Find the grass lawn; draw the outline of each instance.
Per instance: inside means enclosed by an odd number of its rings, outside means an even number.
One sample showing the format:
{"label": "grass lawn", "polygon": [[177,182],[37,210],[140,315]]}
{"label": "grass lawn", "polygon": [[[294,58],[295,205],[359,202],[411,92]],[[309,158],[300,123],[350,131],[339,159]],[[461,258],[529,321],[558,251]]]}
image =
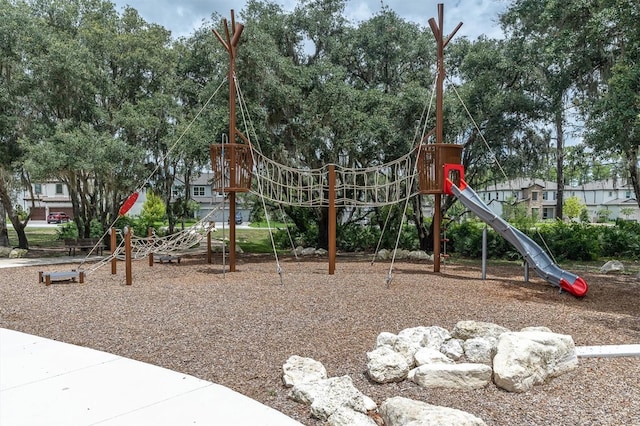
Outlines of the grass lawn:
{"label": "grass lawn", "polygon": [[[63,247],[63,241],[58,239],[57,228],[49,227],[32,227],[28,226],[25,231],[30,248],[44,248]],[[15,231],[12,227],[8,229],[9,243],[10,246],[18,246],[18,239]]]}

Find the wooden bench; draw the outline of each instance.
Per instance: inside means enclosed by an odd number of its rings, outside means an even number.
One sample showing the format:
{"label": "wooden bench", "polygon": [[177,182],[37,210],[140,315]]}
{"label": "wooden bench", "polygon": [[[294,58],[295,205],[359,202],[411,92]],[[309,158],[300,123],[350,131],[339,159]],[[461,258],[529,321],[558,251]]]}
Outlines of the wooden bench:
{"label": "wooden bench", "polygon": [[71,281],[75,282],[77,277],[79,282],[80,283],[84,283],[84,271],[79,271],[71,270],[73,271],[55,272],[46,272],[40,271],[38,272],[39,278],[40,283],[44,282],[48,287],[52,282]]}
{"label": "wooden bench", "polygon": [[68,248],[68,255],[71,256],[73,252],[74,257],[76,253],[76,249],[84,250],[88,250],[96,248],[96,254],[103,255],[104,244],[98,244],[100,240],[99,238],[80,238],[76,239],[65,239],[64,242],[66,248]]}
{"label": "wooden bench", "polygon": [[174,254],[168,254],[154,253],[154,260],[162,264],[165,263],[172,263],[173,260],[176,260],[179,264],[182,256]]}

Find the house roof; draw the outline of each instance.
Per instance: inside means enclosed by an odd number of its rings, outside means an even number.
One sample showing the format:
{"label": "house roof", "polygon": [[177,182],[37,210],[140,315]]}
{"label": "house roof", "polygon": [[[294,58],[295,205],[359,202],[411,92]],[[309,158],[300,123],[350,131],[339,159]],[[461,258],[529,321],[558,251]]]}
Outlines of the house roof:
{"label": "house roof", "polygon": [[[557,183],[540,179],[520,178],[480,188],[480,191],[517,191],[530,188],[534,186],[538,186],[544,189],[555,191],[557,190]],[[563,191],[586,191],[603,190],[607,191],[622,190],[633,190],[632,185],[626,182],[616,181],[612,179],[606,179],[575,186],[565,186]]]}

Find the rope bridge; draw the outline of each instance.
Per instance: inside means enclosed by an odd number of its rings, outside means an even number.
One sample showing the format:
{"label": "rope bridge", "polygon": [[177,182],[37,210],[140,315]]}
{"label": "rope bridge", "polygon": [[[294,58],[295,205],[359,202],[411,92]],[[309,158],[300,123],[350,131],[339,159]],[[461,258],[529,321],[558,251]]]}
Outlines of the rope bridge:
{"label": "rope bridge", "polygon": [[[396,160],[379,166],[364,168],[347,168],[335,164],[336,178],[336,191],[335,206],[371,207],[385,206],[398,203],[420,193],[413,185],[418,174],[415,167],[415,149]],[[290,167],[276,162],[268,158],[252,146],[252,152],[254,164],[254,176],[257,182],[257,188],[250,191],[266,200],[281,204],[299,207],[329,207],[328,185],[328,166],[316,169]]]}

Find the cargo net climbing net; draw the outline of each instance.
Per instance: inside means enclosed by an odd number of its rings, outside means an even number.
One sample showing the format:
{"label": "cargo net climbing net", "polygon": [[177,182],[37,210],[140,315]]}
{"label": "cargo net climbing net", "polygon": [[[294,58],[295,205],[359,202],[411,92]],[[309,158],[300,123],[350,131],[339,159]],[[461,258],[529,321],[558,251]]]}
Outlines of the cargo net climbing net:
{"label": "cargo net climbing net", "polygon": [[[214,223],[207,219],[213,214],[211,213],[188,228],[176,233],[164,236],[160,236],[153,230],[153,235],[142,237],[131,234],[131,257],[135,260],[147,258],[152,254],[163,256],[164,255],[170,256],[184,253],[199,245],[206,236],[214,227]],[[123,230],[112,228],[118,235],[118,244],[111,254],[101,259],[86,270],[87,274],[91,273],[108,263],[114,258],[121,260],[125,260],[125,240]]]}
{"label": "cargo net climbing net", "polygon": [[[335,206],[374,207],[396,204],[414,196],[419,193],[414,184],[417,174],[414,162],[416,148],[407,154],[391,162],[379,166],[364,168],[348,168],[335,165],[336,182],[335,187]],[[299,207],[329,207],[329,165],[316,169],[290,167],[276,162],[266,157],[251,145],[255,164],[254,175],[258,184],[251,191],[264,199],[283,205]]]}

